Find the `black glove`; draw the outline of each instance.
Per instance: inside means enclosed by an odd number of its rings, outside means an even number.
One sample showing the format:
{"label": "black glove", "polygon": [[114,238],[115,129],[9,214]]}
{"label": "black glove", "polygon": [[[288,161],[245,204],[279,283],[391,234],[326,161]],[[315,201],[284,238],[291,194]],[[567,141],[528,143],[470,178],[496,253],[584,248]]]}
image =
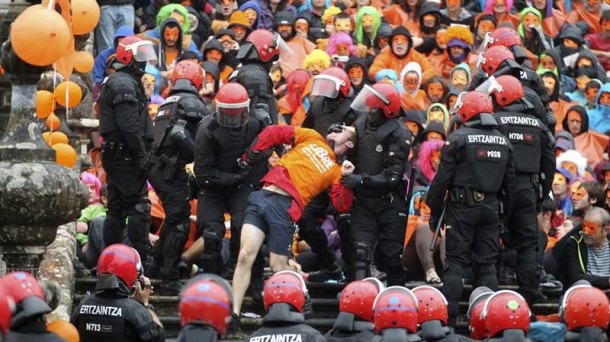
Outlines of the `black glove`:
{"label": "black glove", "polygon": [[363,179],[361,175],[357,174],[351,174],[347,175],[343,175],[341,179],[341,183],[346,187],[353,189],[357,188],[362,186],[363,182]]}
{"label": "black glove", "polygon": [[139,154],[138,154],[134,161],[140,175],[142,173],[146,174],[148,171],[150,163],[150,153],[148,152],[143,152]]}

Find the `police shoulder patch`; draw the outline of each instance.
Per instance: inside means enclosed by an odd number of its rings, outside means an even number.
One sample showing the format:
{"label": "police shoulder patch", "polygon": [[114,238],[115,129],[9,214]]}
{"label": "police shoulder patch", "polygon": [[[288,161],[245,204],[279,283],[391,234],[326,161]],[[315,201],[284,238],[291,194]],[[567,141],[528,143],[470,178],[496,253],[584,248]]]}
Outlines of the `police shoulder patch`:
{"label": "police shoulder patch", "polygon": [[172,96],[167,97],[164,103],[165,104],[169,103],[178,102],[180,100],[181,96],[176,95],[172,95]]}

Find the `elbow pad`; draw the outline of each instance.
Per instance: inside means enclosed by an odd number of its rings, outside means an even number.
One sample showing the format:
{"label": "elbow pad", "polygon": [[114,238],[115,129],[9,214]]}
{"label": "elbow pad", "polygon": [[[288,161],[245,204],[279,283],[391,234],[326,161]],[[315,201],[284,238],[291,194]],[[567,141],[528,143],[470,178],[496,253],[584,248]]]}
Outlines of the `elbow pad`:
{"label": "elbow pad", "polygon": [[270,125],[272,122],[270,114],[268,105],[265,103],[258,103],[254,106],[253,110],[256,117],[261,120],[267,125]]}

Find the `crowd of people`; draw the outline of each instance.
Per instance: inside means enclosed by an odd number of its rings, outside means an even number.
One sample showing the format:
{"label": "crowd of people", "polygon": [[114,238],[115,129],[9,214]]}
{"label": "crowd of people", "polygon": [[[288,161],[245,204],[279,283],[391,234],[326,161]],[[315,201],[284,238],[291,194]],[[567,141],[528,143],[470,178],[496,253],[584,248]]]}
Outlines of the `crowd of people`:
{"label": "crowd of people", "polygon": [[[90,204],[76,223],[79,260],[100,276],[96,293],[74,311],[73,323],[83,335],[102,340],[126,326],[135,340],[162,340],[164,332],[148,302],[150,278],[161,279],[159,294],[180,296],[184,341],[198,336],[221,337],[227,332],[239,335],[242,304],[246,294],[265,305],[268,326],[248,340],[259,342],[278,332],[321,341],[324,337],[302,323],[312,308],[304,282],[345,282],[348,287],[368,288],[365,312],[343,311],[326,339],[345,338],[348,332],[365,332],[360,339],[412,340],[412,333],[427,341],[462,339],[451,331],[457,324],[464,282],[486,288],[480,300],[484,307],[468,309],[473,339],[522,340],[530,329],[530,306],[565,292],[563,305],[574,287],[590,293],[610,289],[610,163],[608,159],[610,119],[610,3],[606,0],[480,0],[409,0],[395,3],[382,0],[294,0],[147,1],[99,0],[102,15],[95,31],[95,65],[93,71],[94,117],[100,118],[99,141],[93,140],[80,178],[90,191]],[[94,311],[120,301],[125,313],[119,321]],[[565,309],[560,316],[568,327],[564,337],[579,340],[587,330],[566,319]],[[505,319],[507,307],[524,322],[507,328],[485,320]],[[426,322],[424,300],[433,300],[445,313]],[[406,281],[421,281],[442,286],[405,289]],[[517,292],[497,291],[499,284],[518,284]],[[196,307],[216,304],[213,319]],[[107,267],[118,259],[127,259],[130,266]],[[473,318],[481,318],[483,332],[473,325]],[[275,274],[265,282],[265,266]],[[136,289],[136,302],[128,300],[131,289]],[[595,327],[604,333],[609,321]],[[395,317],[397,307],[404,307],[403,314]]]}

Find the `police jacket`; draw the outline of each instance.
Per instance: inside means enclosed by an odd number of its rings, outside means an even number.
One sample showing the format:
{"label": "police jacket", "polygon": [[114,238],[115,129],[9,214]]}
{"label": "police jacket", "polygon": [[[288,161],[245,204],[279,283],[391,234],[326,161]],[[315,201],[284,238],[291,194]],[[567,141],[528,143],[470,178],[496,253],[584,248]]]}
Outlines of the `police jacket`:
{"label": "police jacket", "polygon": [[188,324],[182,328],[177,338],[176,342],[214,342],[218,341],[218,334],[216,330],[212,327],[208,325],[200,324]]}
{"label": "police jacket", "polygon": [[530,114],[528,105],[523,103],[514,103],[506,107],[502,107],[494,115],[499,125],[498,129],[510,142],[513,148],[513,152],[516,174],[531,174],[540,175],[539,179],[540,191],[541,194],[547,194],[551,191],[552,179],[556,167],[555,162],[554,147],[550,137],[546,126],[541,121]]}
{"label": "police jacket", "polygon": [[28,321],[15,328],[13,326],[3,341],[0,335],[0,341],[13,342],[64,342],[64,340],[55,334],[47,331],[45,323],[41,317],[38,319]]}
{"label": "police jacket", "polygon": [[340,312],[336,319],[332,329],[325,335],[326,341],[340,342],[338,341],[347,342],[374,342],[379,340],[380,338],[374,334],[373,328],[374,328],[373,324],[369,322],[360,320],[353,314],[345,312]]}
{"label": "police jacket", "polygon": [[114,275],[101,275],[96,285],[96,293],[84,298],[74,310],[72,315],[71,322],[78,330],[82,341],[110,342],[125,341],[165,341],[165,329],[154,322],[150,312],[139,302],[131,298],[127,286]]}
{"label": "police jacket", "polygon": [[100,114],[100,123],[99,128],[101,136],[108,142],[113,142],[126,145],[133,156],[141,156],[150,150],[154,138],[152,122],[148,112],[147,100],[142,83],[136,73],[130,70],[131,66],[127,66],[117,72],[109,76],[104,80],[98,102]]}
{"label": "police jacket", "polygon": [[367,115],[356,120],[355,124],[357,137],[356,150],[354,158],[355,172],[363,177],[362,187],[356,190],[356,194],[361,189],[382,189],[391,190],[404,189],[403,178],[405,171],[406,162],[410,152],[411,136],[410,132],[398,119],[391,119],[373,123]]}
{"label": "police jacket", "polygon": [[237,161],[245,152],[265,126],[263,121],[251,116],[246,125],[236,128],[230,128],[221,126],[216,119],[215,115],[209,115],[202,120],[197,128],[194,171],[198,186],[202,189],[211,189],[226,190],[226,187],[233,187],[247,181],[251,184],[256,184],[264,174],[266,170],[265,163],[258,163],[245,169],[239,169]]}
{"label": "police jacket", "polygon": [[321,135],[325,137],[328,133],[328,129],[332,124],[339,123],[345,125],[351,126],[359,116],[355,111],[351,109],[350,105],[353,100],[353,97],[343,97],[340,99],[330,99],[319,95],[312,103],[307,112],[306,117],[302,125],[305,128],[311,128],[315,130]]}
{"label": "police jacket", "polygon": [[[564,266],[564,289],[568,288],[577,281],[583,279],[588,281],[593,286],[605,290],[610,288],[610,277],[592,275],[588,273],[587,264],[588,266],[588,256],[587,245],[584,243],[582,231],[579,234],[569,237],[564,250],[565,255],[563,256],[561,261]],[[610,246],[610,241],[607,242]]]}
{"label": "police jacket", "polygon": [[229,82],[238,82],[246,88],[250,99],[250,110],[256,113],[261,118],[261,112],[267,112],[273,124],[277,123],[278,117],[278,110],[276,100],[273,91],[273,82],[270,77],[268,72],[257,62],[252,64],[244,64],[229,76]]}
{"label": "police jacket", "polygon": [[243,341],[248,342],[271,342],[275,341],[294,342],[321,342],[326,341],[325,337],[317,330],[304,323],[304,318],[301,313],[293,312],[289,304],[281,303],[271,304],[268,314],[264,317],[264,326],[248,337]]}
{"label": "police jacket", "polygon": [[431,321],[423,322],[420,325],[420,329],[417,333],[418,336],[421,337],[422,341],[431,342],[461,342],[474,341],[469,338],[456,334],[453,330],[446,326],[443,326],[440,321],[436,320]]}
{"label": "police jacket", "polygon": [[498,125],[489,114],[484,114],[467,122],[459,129],[451,134],[442,150],[440,163],[436,174],[429,189],[427,203],[433,213],[441,213],[446,191],[455,188],[465,188],[487,194],[497,194],[504,189],[505,196],[504,200],[507,205],[512,205],[513,194],[516,183],[512,147],[509,141],[499,132],[494,128]]}
{"label": "police jacket", "polygon": [[179,155],[181,160],[185,163],[189,163],[194,160],[195,138],[197,125],[203,117],[209,114],[205,105],[199,96],[198,91],[189,80],[180,79],[176,81],[164,103],[159,108],[155,122],[154,131],[155,135],[153,147],[155,154],[166,154],[169,156]]}
{"label": "police jacket", "polygon": [[380,342],[416,342],[423,341],[419,335],[415,334],[410,334],[406,329],[398,328],[389,328],[381,331],[380,338],[381,336]]}

